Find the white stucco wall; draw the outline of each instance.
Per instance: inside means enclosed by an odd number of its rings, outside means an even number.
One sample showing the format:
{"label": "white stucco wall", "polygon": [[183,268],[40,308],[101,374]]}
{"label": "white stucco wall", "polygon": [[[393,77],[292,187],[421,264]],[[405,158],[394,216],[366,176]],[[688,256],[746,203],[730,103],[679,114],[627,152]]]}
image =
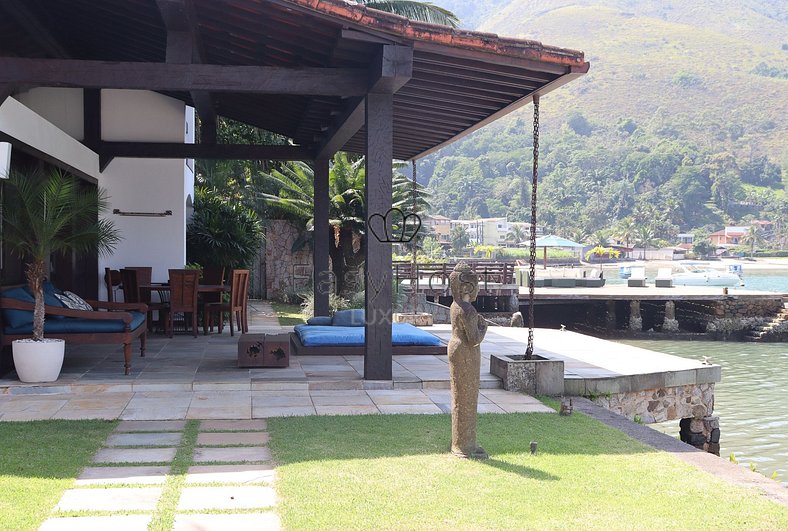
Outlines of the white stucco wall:
{"label": "white stucco wall", "polygon": [[[100,298],[106,296],[103,280],[105,266],[116,269],[128,266],[153,266],[153,281],[165,281],[168,276],[168,268],[182,268],[186,261],[185,241],[186,205],[188,197],[193,197],[193,166],[181,159],[114,159],[104,171],[100,174],[98,156],[78,141],[83,133],[82,93],[79,89],[56,89],[35,89],[17,96],[21,102],[9,97],[0,109],[0,130],[21,141],[97,179],[99,186],[107,191],[110,203],[108,217],[114,221],[123,238],[113,255],[99,258]],[[194,111],[182,102],[153,92],[117,90],[102,90],[102,139],[108,141],[181,142],[186,138],[194,139]],[[136,212],[157,212],[172,211],[172,217],[131,217],[112,215],[112,209]]]}

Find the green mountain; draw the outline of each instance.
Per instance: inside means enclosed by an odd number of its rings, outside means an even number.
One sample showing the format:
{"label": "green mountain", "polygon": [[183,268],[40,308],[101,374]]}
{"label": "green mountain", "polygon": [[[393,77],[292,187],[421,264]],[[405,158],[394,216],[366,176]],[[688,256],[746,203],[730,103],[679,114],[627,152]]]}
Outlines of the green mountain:
{"label": "green mountain", "polygon": [[[542,98],[540,222],[557,232],[578,236],[611,227],[626,217],[641,225],[651,224],[655,238],[671,239],[677,231],[715,227],[756,217],[773,219],[782,228],[788,215],[784,185],[788,185],[788,39],[788,3],[764,0],[627,0],[441,0],[439,4],[454,11],[467,27],[585,51],[592,68],[587,75]],[[527,218],[529,210],[531,107],[529,106],[419,162],[420,176],[434,191],[436,209],[449,216],[507,215],[514,220]]]}

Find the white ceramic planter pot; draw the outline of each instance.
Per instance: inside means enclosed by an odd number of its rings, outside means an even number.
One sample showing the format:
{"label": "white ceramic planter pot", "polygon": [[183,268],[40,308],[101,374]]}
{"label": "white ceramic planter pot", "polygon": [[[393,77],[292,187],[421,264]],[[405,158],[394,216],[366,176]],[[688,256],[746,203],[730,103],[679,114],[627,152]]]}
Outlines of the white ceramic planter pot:
{"label": "white ceramic planter pot", "polygon": [[64,359],[65,341],[61,339],[52,339],[46,338],[42,341],[35,341],[31,339],[14,340],[12,345],[14,365],[20,381],[28,383],[54,382],[59,376]]}

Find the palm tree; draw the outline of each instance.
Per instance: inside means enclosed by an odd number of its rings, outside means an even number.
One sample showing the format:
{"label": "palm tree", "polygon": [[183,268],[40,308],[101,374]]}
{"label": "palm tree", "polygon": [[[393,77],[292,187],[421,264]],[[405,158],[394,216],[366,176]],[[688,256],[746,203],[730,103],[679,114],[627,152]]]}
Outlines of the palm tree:
{"label": "palm tree", "polygon": [[741,242],[746,245],[750,245],[750,256],[753,257],[754,256],[755,248],[762,245],[764,240],[763,229],[760,224],[752,224],[746,234],[742,237]]}
{"label": "palm tree", "polygon": [[594,232],[585,242],[594,247],[607,248],[609,245],[609,233],[605,230],[601,229]]}
{"label": "palm tree", "polygon": [[646,250],[648,246],[653,242],[655,235],[653,228],[649,225],[644,224],[637,227],[635,234],[635,240],[643,249],[643,259],[646,260]]}
{"label": "palm tree", "polygon": [[429,2],[421,2],[409,0],[359,0],[360,3],[370,8],[397,14],[405,17],[409,19],[455,27],[459,26],[459,20],[457,16],[447,9],[440,7]]}
{"label": "palm tree", "polygon": [[526,231],[523,225],[512,225],[506,235],[506,241],[518,245],[523,242],[528,240],[529,236]]}
{"label": "palm tree", "polygon": [[16,192],[13,200],[5,202],[2,214],[4,225],[3,239],[17,255],[31,259],[26,268],[26,277],[35,299],[33,319],[33,337],[37,342],[43,339],[45,314],[43,285],[48,273],[48,262],[51,253],[77,252],[81,254],[94,251],[104,254],[109,254],[120,240],[119,234],[111,220],[98,217],[108,209],[108,200],[104,191],[93,188],[82,188],[75,178],[55,169],[47,173],[39,170],[28,173],[14,172],[10,174],[8,182]]}

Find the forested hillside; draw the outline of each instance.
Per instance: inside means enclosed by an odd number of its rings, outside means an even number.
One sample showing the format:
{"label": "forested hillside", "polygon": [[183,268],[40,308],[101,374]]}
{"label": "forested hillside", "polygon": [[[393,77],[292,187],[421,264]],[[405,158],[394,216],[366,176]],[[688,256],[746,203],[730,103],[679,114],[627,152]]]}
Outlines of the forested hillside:
{"label": "forested hillside", "polygon": [[[541,179],[539,221],[552,231],[577,238],[617,226],[619,234],[647,228],[654,238],[669,240],[678,232],[700,228],[713,230],[754,217],[775,220],[784,240],[788,207],[785,190],[788,179],[788,3],[763,0],[487,0],[476,2],[442,0],[437,3],[456,12],[465,26],[509,36],[538,39],[544,43],[583,50],[591,64],[590,73],[542,99]],[[526,220],[529,213],[532,106],[527,107],[419,162],[419,177],[433,189],[436,212],[453,217],[509,215],[510,220]]]}

